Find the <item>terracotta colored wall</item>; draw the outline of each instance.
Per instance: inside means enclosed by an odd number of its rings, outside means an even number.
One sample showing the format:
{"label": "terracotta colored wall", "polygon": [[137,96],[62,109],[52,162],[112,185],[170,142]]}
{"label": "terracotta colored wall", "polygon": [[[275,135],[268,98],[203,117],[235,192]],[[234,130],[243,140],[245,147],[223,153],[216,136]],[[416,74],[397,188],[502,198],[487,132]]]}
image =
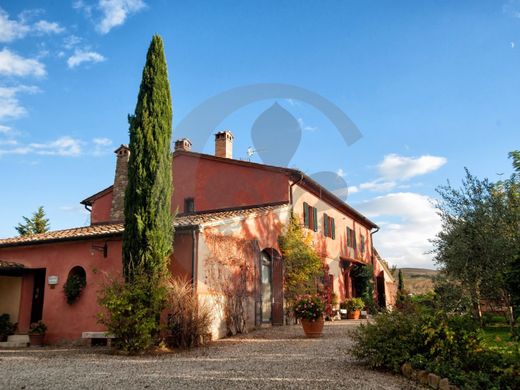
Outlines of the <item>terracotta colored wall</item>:
{"label": "terracotta colored wall", "polygon": [[[48,343],[55,343],[65,340],[76,340],[81,338],[81,333],[87,331],[101,331],[105,329],[97,321],[96,314],[99,310],[97,299],[98,292],[109,275],[116,277],[120,275],[122,270],[121,253],[121,240],[115,239],[108,241],[108,257],[104,258],[102,252],[91,250],[92,245],[103,245],[104,240],[84,241],[78,241],[22,247],[0,248],[0,258],[7,261],[11,261],[23,264],[27,269],[46,268],[46,279],[44,293],[43,320],[48,327],[46,338]],[[72,305],[68,305],[63,291],[63,286],[71,269],[76,266],[84,267],[87,278],[87,284],[80,298]],[[177,258],[172,265],[174,272],[183,272],[191,274],[191,236],[178,234],[174,242],[174,247]],[[23,277],[19,316],[19,330],[22,334],[28,330],[31,311],[33,284],[33,277],[30,273]],[[59,277],[59,283],[53,288],[47,283],[47,278],[52,275]]]}
{"label": "terracotta colored wall", "polygon": [[95,201],[92,206],[91,219],[91,224],[106,222],[110,221],[110,213],[112,202],[112,190]]}
{"label": "terracotta colored wall", "polygon": [[184,198],[194,197],[195,201],[195,210],[199,211],[243,206],[288,201],[288,180],[284,174],[251,167],[246,167],[223,161],[217,161],[199,158],[195,156],[182,154],[175,157],[172,170],[174,187],[172,205],[174,210],[184,211]]}
{"label": "terracotta colored wall", "polygon": [[[63,339],[71,340],[80,338],[83,331],[95,331],[103,329],[101,325],[97,324],[96,315],[98,308],[96,300],[97,292],[105,278],[105,272],[112,274],[119,274],[121,267],[121,241],[108,241],[108,257],[104,258],[102,253],[98,251],[91,251],[91,244],[102,245],[103,241],[79,241],[22,247],[0,248],[0,255],[3,259],[7,259],[24,264],[26,268],[46,268],[46,277],[44,293],[43,320],[48,327],[46,340],[51,343],[58,342]],[[81,266],[86,270],[87,284],[81,296],[75,304],[67,305],[63,290],[63,286],[71,269],[76,266]],[[30,315],[32,299],[32,285],[30,277],[24,285],[20,310],[20,332],[26,331]],[[53,288],[47,283],[47,278],[52,275],[59,277],[59,283]]]}
{"label": "terracotta colored wall", "polygon": [[184,278],[191,281],[192,275],[192,254],[193,246],[192,231],[179,231],[175,232],[174,251],[171,258],[170,271],[172,276]]}
{"label": "terracotta colored wall", "polygon": [[[317,208],[318,218],[318,231],[316,232],[306,228],[304,230],[312,235],[314,245],[318,253],[322,257],[329,267],[329,273],[334,275],[334,291],[338,296],[340,300],[345,299],[345,284],[342,276],[339,262],[341,257],[346,258],[353,258],[364,263],[371,264],[371,243],[370,230],[352,217],[339,211],[329,204],[313,194],[307,191],[298,184],[293,187],[294,214],[299,216],[303,226],[303,203],[305,202],[311,206]],[[359,245],[361,241],[361,234],[365,236],[365,251],[363,255],[360,250],[355,251],[347,246],[346,228],[348,227],[355,230],[357,243]],[[324,213],[335,219],[335,239],[324,236]]]}
{"label": "terracotta colored wall", "polygon": [[19,306],[21,294],[22,283],[23,279],[19,276],[0,276],[0,314],[6,313],[10,315],[10,321],[14,323],[18,322],[19,312]]}

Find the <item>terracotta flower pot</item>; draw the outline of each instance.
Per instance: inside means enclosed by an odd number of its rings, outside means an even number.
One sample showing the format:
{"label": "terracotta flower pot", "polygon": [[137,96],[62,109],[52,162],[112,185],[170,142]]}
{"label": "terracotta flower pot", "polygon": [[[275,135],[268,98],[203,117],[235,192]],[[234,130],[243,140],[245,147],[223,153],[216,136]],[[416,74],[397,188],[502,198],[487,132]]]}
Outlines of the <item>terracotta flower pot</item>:
{"label": "terracotta flower pot", "polygon": [[29,334],[30,344],[32,346],[43,346],[43,343],[45,334]]}
{"label": "terracotta flower pot", "polygon": [[323,329],[324,323],[324,319],[325,318],[321,317],[320,318],[314,321],[309,320],[305,319],[301,319],[302,326],[305,334],[308,338],[317,338],[321,337]]}
{"label": "terracotta flower pot", "polygon": [[353,311],[348,311],[347,316],[348,319],[356,319],[356,320],[360,318],[360,310],[357,310]]}

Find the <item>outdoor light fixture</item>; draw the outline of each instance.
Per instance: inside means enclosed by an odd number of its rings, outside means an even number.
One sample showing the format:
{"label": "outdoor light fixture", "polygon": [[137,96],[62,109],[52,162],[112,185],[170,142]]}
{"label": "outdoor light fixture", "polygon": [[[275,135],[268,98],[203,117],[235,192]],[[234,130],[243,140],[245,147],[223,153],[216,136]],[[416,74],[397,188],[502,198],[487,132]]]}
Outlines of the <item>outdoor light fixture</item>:
{"label": "outdoor light fixture", "polygon": [[108,254],[108,245],[106,241],[105,242],[103,246],[96,245],[92,245],[91,248],[91,250],[96,250],[102,252],[103,252],[103,257],[106,258]]}

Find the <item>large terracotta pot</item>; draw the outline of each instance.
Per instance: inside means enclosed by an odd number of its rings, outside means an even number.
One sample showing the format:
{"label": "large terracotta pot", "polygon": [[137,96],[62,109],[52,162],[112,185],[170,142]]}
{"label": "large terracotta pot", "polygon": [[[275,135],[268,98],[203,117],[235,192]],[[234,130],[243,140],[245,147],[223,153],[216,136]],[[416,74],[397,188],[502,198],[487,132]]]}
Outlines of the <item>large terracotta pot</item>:
{"label": "large terracotta pot", "polygon": [[360,318],[360,310],[357,310],[353,311],[348,311],[347,316],[348,319],[356,319],[356,320]]}
{"label": "large terracotta pot", "polygon": [[321,337],[323,329],[324,323],[324,319],[325,318],[321,317],[320,318],[314,321],[309,320],[305,319],[301,319],[302,326],[305,334],[308,338],[317,338]]}
{"label": "large terracotta pot", "polygon": [[29,334],[30,344],[32,346],[43,346],[44,336],[46,335],[42,334]]}

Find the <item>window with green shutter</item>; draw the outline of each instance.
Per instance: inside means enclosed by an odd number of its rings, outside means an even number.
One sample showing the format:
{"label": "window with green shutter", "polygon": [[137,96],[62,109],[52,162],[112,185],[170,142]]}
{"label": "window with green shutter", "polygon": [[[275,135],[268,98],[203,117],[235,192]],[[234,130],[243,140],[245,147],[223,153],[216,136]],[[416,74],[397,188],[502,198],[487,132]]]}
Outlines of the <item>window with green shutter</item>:
{"label": "window with green shutter", "polygon": [[303,204],[304,221],[304,225],[305,227],[309,227],[309,207],[307,203],[305,201]]}
{"label": "window with green shutter", "polygon": [[335,239],[335,222],[334,218],[330,218],[331,222],[331,238],[334,239]]}
{"label": "window with green shutter", "polygon": [[329,235],[329,219],[327,215],[327,214],[324,213],[324,233],[325,237],[328,237]]}
{"label": "window with green shutter", "polygon": [[313,214],[314,218],[313,219],[314,225],[313,229],[316,233],[318,230],[318,221],[317,212],[317,208],[313,208]]}

